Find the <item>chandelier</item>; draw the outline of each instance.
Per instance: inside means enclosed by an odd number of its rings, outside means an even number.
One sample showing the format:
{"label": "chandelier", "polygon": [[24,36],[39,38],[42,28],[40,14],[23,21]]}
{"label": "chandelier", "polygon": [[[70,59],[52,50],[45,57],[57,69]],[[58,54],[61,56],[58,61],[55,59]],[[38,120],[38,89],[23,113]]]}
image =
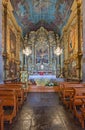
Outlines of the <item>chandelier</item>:
{"label": "chandelier", "polygon": [[62,54],[62,49],[58,46],[54,51],[55,54],[58,55],[58,56]]}
{"label": "chandelier", "polygon": [[24,55],[29,56],[31,53],[31,49],[29,47],[25,47],[27,48],[23,49],[23,54],[26,54]]}

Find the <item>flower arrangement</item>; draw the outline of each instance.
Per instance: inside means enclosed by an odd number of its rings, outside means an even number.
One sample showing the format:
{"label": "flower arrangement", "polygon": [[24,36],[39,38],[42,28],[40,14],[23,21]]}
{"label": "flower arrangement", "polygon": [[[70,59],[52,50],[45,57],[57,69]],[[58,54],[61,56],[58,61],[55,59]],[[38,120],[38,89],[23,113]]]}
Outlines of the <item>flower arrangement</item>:
{"label": "flower arrangement", "polygon": [[58,82],[47,79],[43,78],[41,79],[35,79],[35,81],[38,87],[39,86],[50,86],[48,87],[54,86],[58,86],[60,84]]}
{"label": "flower arrangement", "polygon": [[43,78],[41,79],[35,79],[35,81],[38,87],[39,86],[45,86],[49,81],[49,79],[45,79]]}
{"label": "flower arrangement", "polygon": [[47,84],[45,85],[50,87],[51,86],[55,87],[53,86],[58,86],[59,84],[59,83],[55,81],[51,81]]}

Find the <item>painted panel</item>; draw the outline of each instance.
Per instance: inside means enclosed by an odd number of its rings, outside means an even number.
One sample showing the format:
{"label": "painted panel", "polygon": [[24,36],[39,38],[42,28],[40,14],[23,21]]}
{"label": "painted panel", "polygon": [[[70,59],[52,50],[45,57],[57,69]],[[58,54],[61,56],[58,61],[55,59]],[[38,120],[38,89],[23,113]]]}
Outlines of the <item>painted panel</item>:
{"label": "painted panel", "polygon": [[11,29],[10,31],[10,47],[11,53],[15,53],[16,51],[16,37],[13,31]]}
{"label": "painted panel", "polygon": [[68,19],[71,12],[71,10],[70,10],[73,0],[11,0],[11,2],[14,8],[14,14],[19,24],[25,32],[28,31],[28,32],[32,30],[35,30],[42,26],[46,27],[46,29],[57,31],[61,32],[61,30],[66,23]]}
{"label": "painted panel", "polygon": [[40,64],[44,63],[48,63],[48,48],[38,48],[40,49],[36,49],[36,64],[38,63],[42,63]]}

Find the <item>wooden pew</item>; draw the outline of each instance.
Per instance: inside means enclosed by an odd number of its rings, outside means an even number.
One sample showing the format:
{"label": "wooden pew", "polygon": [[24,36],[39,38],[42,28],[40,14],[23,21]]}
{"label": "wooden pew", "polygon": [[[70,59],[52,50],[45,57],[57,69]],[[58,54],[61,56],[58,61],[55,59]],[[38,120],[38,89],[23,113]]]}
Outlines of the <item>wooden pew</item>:
{"label": "wooden pew", "polygon": [[22,84],[16,84],[10,83],[12,84],[5,84],[7,88],[12,88],[16,90],[17,92],[18,97],[20,101],[21,106],[24,102],[24,89],[22,88]]}
{"label": "wooden pew", "polygon": [[84,128],[85,114],[85,84],[80,84],[72,83],[74,84],[70,83],[71,84],[67,83],[62,83],[61,86],[61,96],[62,98],[61,99],[65,105],[69,106],[71,108],[69,109],[73,111],[72,112],[77,119],[78,117],[78,119],[81,124],[82,128]]}
{"label": "wooden pew", "polygon": [[59,91],[58,92],[60,100],[62,97],[62,93],[64,88],[65,90],[66,86],[67,88],[69,84],[70,87],[70,84],[80,84],[77,82],[61,82],[59,86]]}
{"label": "wooden pew", "polygon": [[61,99],[64,105],[65,103],[66,107],[69,107],[70,105],[70,100],[71,98],[74,94],[74,89],[72,88],[84,88],[84,85],[82,84],[73,84],[69,83],[71,84],[64,84],[64,85],[61,92]]}
{"label": "wooden pew", "polygon": [[83,84],[73,83],[64,83],[63,85],[62,83],[60,94],[61,92],[61,98],[63,94],[63,92],[64,92],[71,89],[71,88],[78,87],[84,87],[84,85]]}
{"label": "wooden pew", "polygon": [[24,92],[22,88],[22,86],[14,84],[2,84],[1,86],[0,84],[0,88],[3,88],[11,90],[15,90],[17,94],[17,102],[18,100],[17,105],[17,112],[18,110],[22,105],[24,102]]}
{"label": "wooden pew", "polygon": [[84,128],[85,121],[84,123],[85,119],[85,102],[84,100],[82,107],[80,108],[81,112],[81,120],[80,120],[82,128]]}
{"label": "wooden pew", "polygon": [[[72,98],[71,99],[70,104],[72,109],[71,109],[75,117],[78,118],[78,119],[81,124],[82,128],[84,128],[84,122],[85,118],[84,114],[85,110],[84,112],[85,108],[84,106],[85,104],[85,87],[83,88],[73,88],[75,92]],[[83,109],[81,108],[84,107]]]}
{"label": "wooden pew", "polygon": [[7,85],[16,86],[18,85],[19,87],[20,85],[23,90],[24,94],[24,100],[28,99],[27,98],[28,92],[28,87],[26,87],[26,83],[18,82],[14,83],[6,83]]}
{"label": "wooden pew", "polygon": [[[2,105],[4,110],[4,121],[9,121],[11,124],[13,119],[16,115],[17,111],[17,95],[15,90],[11,90],[4,88],[0,88],[0,99],[2,99],[3,100]],[[13,109],[11,113],[6,113],[6,109],[4,109],[6,107],[13,107]]]}
{"label": "wooden pew", "polygon": [[28,99],[27,98],[28,92],[29,92],[29,88],[26,83],[20,82],[18,82],[15,84],[22,85],[22,87],[24,91],[24,100]]}
{"label": "wooden pew", "polygon": [[0,100],[0,130],[4,130],[4,113],[2,104],[2,100]]}
{"label": "wooden pew", "polygon": [[[71,111],[74,106],[75,109],[76,105],[79,105],[77,106],[82,105],[85,95],[85,87],[83,87],[75,88],[77,87],[73,88],[74,92],[73,96],[71,97],[70,101]],[[75,114],[75,110],[74,108],[74,112]]]}

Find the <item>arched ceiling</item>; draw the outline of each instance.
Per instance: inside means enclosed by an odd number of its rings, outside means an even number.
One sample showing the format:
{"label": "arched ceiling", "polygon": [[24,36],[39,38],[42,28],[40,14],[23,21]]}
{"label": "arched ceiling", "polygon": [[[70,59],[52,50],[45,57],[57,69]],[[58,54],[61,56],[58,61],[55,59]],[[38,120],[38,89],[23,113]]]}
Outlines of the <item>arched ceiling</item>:
{"label": "arched ceiling", "polygon": [[42,26],[49,30],[52,30],[58,33],[59,35],[61,32],[63,27],[66,23],[70,15],[71,11],[71,7],[73,0],[10,0],[14,9],[14,11],[13,12],[16,19],[19,25],[20,25],[22,29],[24,34],[33,30],[37,30],[38,28]]}

